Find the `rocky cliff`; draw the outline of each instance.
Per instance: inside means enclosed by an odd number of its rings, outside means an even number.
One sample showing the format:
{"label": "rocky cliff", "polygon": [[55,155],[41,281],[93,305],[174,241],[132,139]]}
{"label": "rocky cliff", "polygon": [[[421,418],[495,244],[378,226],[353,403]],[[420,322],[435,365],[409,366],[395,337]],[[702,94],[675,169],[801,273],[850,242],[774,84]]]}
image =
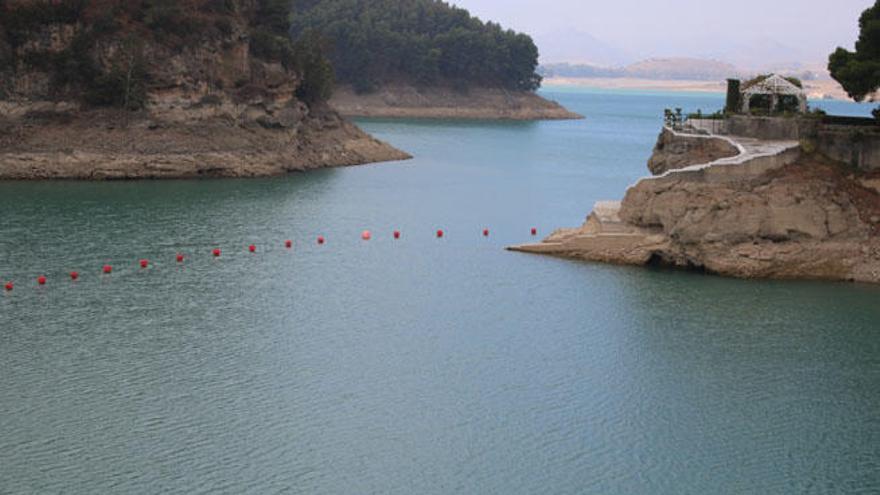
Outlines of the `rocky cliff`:
{"label": "rocky cliff", "polygon": [[[721,140],[740,148],[737,156],[704,162],[705,154],[698,150],[688,161],[686,152],[675,154],[679,168],[642,180],[628,190],[622,202],[599,203],[581,228],[559,230],[540,244],[512,247],[516,250],[615,263],[668,265],[745,278],[825,279],[880,283],[880,173],[862,172],[818,154],[805,153],[797,142],[777,142],[704,136],[700,138],[719,141],[710,145],[723,147]],[[656,151],[651,163],[662,162],[668,146],[688,148],[696,137],[665,130],[661,140],[667,145]]]}
{"label": "rocky cliff", "polygon": [[3,15],[0,28],[0,178],[26,179],[39,178],[150,178],[271,175],[307,169],[408,158],[406,154],[368,136],[324,104],[310,77],[315,57],[265,26],[267,2],[259,0],[207,0],[126,2],[119,0],[83,0],[68,2],[9,0],[0,3]]}

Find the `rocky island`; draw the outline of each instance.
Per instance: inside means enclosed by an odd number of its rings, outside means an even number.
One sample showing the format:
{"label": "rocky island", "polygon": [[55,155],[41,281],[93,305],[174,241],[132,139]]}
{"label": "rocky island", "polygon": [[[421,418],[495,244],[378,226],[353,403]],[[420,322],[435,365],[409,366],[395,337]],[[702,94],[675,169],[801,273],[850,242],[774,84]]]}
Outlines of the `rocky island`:
{"label": "rocky island", "polygon": [[[723,120],[693,118],[686,123],[671,121],[662,131],[648,166],[653,175],[629,188],[622,201],[599,202],[582,227],[558,230],[539,244],[516,246],[511,250],[622,264],[673,266],[744,278],[818,279],[880,283],[880,129],[871,119],[835,119],[819,115],[791,117],[733,115]],[[785,83],[767,77],[767,85],[779,90]]]}
{"label": "rocky island", "polygon": [[365,134],[327,105],[329,67],[319,48],[304,41],[293,45],[288,38],[287,1],[270,0],[205,0],[130,2],[115,0],[80,0],[62,3],[34,0],[7,0],[0,3],[0,179],[112,179],[267,176],[310,169],[409,158],[404,153]]}
{"label": "rocky island", "polygon": [[294,0],[291,33],[296,40],[317,39],[327,47],[339,86],[329,103],[343,115],[357,117],[524,120],[551,120],[578,119],[583,117],[537,94],[542,78],[538,73],[538,49],[530,36],[504,29],[497,23],[480,21],[465,10],[446,3],[432,0],[385,0],[366,2],[358,0]]}

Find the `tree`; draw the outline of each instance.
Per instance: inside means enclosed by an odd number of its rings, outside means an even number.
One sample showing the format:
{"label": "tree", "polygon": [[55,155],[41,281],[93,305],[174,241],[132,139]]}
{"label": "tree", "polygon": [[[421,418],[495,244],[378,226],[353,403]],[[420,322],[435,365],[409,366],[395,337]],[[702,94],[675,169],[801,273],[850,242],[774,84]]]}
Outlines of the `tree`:
{"label": "tree", "polygon": [[850,96],[857,101],[862,101],[877,91],[880,86],[880,0],[877,0],[874,6],[864,11],[859,19],[860,33],[853,52],[840,47],[830,55],[828,67],[832,77],[841,84]]}
{"label": "tree", "polygon": [[331,42],[327,52],[335,70],[336,80],[350,84],[359,92],[368,92],[385,83],[402,82],[423,86],[447,85],[464,90],[472,86],[497,87],[515,90],[534,91],[540,86],[541,77],[536,73],[538,50],[530,36],[503,29],[498,23],[480,21],[465,10],[442,1],[430,0],[294,0],[291,33],[294,39],[299,40],[311,31],[318,31]]}

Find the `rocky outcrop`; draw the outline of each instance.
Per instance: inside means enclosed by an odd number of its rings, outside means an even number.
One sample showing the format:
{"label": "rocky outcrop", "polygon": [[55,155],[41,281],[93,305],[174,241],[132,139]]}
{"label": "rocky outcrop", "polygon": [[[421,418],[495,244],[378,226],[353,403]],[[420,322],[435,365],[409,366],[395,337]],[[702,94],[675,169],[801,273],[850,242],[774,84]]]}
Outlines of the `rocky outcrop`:
{"label": "rocky outcrop", "polygon": [[655,175],[660,175],[670,170],[674,170],[701,163],[709,163],[718,159],[736,156],[740,154],[740,150],[731,142],[724,138],[713,136],[676,134],[672,130],[664,128],[659,137],[648,164],[648,169]]}
{"label": "rocky outcrop", "polygon": [[[111,2],[115,7],[101,10],[99,2],[84,2],[82,11],[59,10],[51,18],[33,17],[30,25],[16,24],[15,47],[6,42],[0,49],[0,179],[110,179],[268,176],[317,168],[406,159],[410,156],[369,136],[320,101],[303,95],[304,80],[293,63],[258,43],[281,43],[256,29],[257,2],[246,0],[219,2],[188,0],[167,4],[186,15],[179,22],[191,22],[191,30],[150,23],[149,18],[159,14],[140,2]],[[62,3],[44,8],[67,9]],[[36,3],[22,0],[21,9]],[[34,17],[45,10],[26,11]],[[74,22],[60,14],[79,17]]]}
{"label": "rocky outcrop", "polygon": [[473,88],[464,92],[442,87],[420,88],[399,84],[391,84],[369,94],[358,94],[349,86],[338,87],[329,103],[343,115],[353,117],[414,118],[514,120],[558,120],[579,119],[583,117],[566,109],[556,102],[541,97],[531,92],[486,88]]}
{"label": "rocky outcrop", "polygon": [[736,141],[744,151],[740,156],[692,166],[640,181],[628,190],[622,203],[599,203],[582,227],[558,231],[539,244],[511,248],[516,250],[622,264],[660,264],[701,270],[712,273],[747,278],[825,279],[880,283],[880,193],[871,186],[880,176],[855,172],[850,168],[821,156],[803,153],[796,144]]}
{"label": "rocky outcrop", "polygon": [[294,110],[286,108],[279,112],[263,112],[256,119],[240,122],[230,115],[208,112],[204,109],[183,110],[155,115],[106,110],[69,113],[29,113],[4,127],[0,141],[0,178],[21,180],[38,179],[142,179],[269,176],[326,167],[352,165],[382,161],[408,159],[408,155],[367,135],[332,111],[316,107],[308,109],[307,117],[286,116]]}

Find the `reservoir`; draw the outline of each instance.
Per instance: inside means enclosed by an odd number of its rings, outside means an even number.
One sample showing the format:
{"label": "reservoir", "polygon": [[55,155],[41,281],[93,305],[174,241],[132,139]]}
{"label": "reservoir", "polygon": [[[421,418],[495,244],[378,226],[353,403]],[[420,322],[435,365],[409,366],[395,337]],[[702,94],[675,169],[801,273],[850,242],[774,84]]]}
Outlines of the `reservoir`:
{"label": "reservoir", "polygon": [[[271,179],[140,182],[0,182],[0,280],[15,280],[15,291],[0,294],[0,493],[580,494],[879,493],[880,481],[880,287],[849,284],[736,280],[676,271],[600,265],[506,252],[503,247],[549,234],[554,228],[579,225],[597,200],[621,198],[627,186],[648,173],[645,165],[668,107],[710,113],[723,106],[723,95],[597,91],[558,87],[544,92],[587,119],[580,121],[524,123],[364,120],[362,128],[416,157],[411,161],[312,172]],[[835,114],[866,115],[871,107],[835,102],[816,102]]]}

